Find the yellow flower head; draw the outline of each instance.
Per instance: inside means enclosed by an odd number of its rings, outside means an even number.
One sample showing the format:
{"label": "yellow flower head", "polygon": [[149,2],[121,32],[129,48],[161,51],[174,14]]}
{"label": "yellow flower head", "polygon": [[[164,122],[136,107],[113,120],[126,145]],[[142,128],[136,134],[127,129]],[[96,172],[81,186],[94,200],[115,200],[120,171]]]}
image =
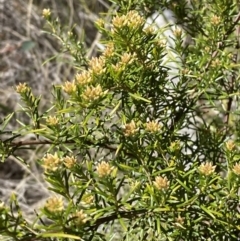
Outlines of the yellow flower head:
{"label": "yellow flower head", "polygon": [[47,154],[43,159],[43,163],[42,165],[45,169],[46,170],[54,171],[57,170],[58,166],[59,168],[60,160],[56,152],[54,155],[50,154]]}
{"label": "yellow flower head", "polygon": [[[137,11],[133,10],[134,11],[129,11],[126,15],[118,16],[114,17],[112,21],[113,27],[116,28],[121,28],[127,26],[132,29],[134,29],[139,28],[139,27],[144,25],[145,23],[145,21],[143,17],[141,17]],[[113,28],[113,33],[114,31],[114,29]]]}
{"label": "yellow flower head", "polygon": [[202,163],[199,168],[199,172],[204,175],[207,176],[208,176],[214,173],[216,166],[213,166],[211,162],[205,162],[207,163]]}
{"label": "yellow flower head", "polygon": [[88,221],[87,214],[84,213],[83,210],[81,210],[77,212],[73,215],[74,220],[77,225],[82,225],[86,223]]}
{"label": "yellow flower head", "polygon": [[95,23],[98,27],[103,28],[104,28],[104,25],[105,23],[103,19],[100,18],[96,20]]}
{"label": "yellow flower head", "polygon": [[95,86],[97,87],[91,86],[89,88],[89,86],[86,88],[82,95],[82,98],[85,99],[85,100],[90,102],[95,100],[102,96],[105,93],[102,91],[102,87],[99,85]]}
{"label": "yellow flower head", "polygon": [[110,57],[114,55],[114,44],[115,43],[111,42],[107,44],[106,48],[103,53],[103,56],[106,57]]}
{"label": "yellow flower head", "polygon": [[105,177],[110,175],[112,170],[112,167],[109,165],[110,164],[104,161],[103,161],[97,165],[97,173],[99,177]]}
{"label": "yellow flower head", "polygon": [[124,53],[121,57],[121,62],[120,63],[124,65],[129,64],[131,64],[136,58],[136,54],[134,53],[135,54],[128,53]]}
{"label": "yellow flower head", "polygon": [[117,16],[113,18],[112,23],[114,27],[119,28],[123,27],[127,25],[127,20],[126,15],[121,15],[123,16]]}
{"label": "yellow flower head", "polygon": [[154,26],[149,26],[143,30],[145,31],[144,32],[147,34],[151,35],[155,34],[155,30]]}
{"label": "yellow flower head", "polygon": [[91,193],[87,192],[89,193],[85,193],[82,198],[81,201],[81,205],[88,206],[92,204],[94,199],[94,197]]}
{"label": "yellow flower head", "polygon": [[66,81],[62,87],[62,88],[64,91],[65,92],[70,95],[71,94],[76,92],[76,86],[74,82],[73,83],[68,81]]}
{"label": "yellow flower head", "polygon": [[144,18],[140,16],[138,12],[134,10],[130,11],[129,11],[126,16],[127,20],[127,25],[131,28],[139,28],[139,27],[144,25],[145,23],[145,22]]}
{"label": "yellow flower head", "polygon": [[235,144],[233,140],[228,140],[225,144],[228,151],[231,151],[235,149]]}
{"label": "yellow flower head", "polygon": [[216,25],[215,26],[219,25],[220,21],[221,23],[221,18],[219,16],[213,15],[210,21],[211,21],[212,25]]}
{"label": "yellow flower head", "polygon": [[48,118],[47,116],[46,122],[51,126],[55,126],[59,124],[59,119],[55,116],[49,116]]}
{"label": "yellow flower head", "polygon": [[232,171],[237,175],[240,175],[240,163],[236,163],[233,167]]}
{"label": "yellow flower head", "polygon": [[161,125],[156,121],[149,121],[151,122],[147,122],[145,125],[145,126],[146,131],[153,132],[151,133],[157,132],[161,129]]}
{"label": "yellow flower head", "polygon": [[156,188],[156,189],[160,190],[164,190],[168,189],[169,185],[169,181],[168,181],[167,177],[164,177],[158,176],[155,178],[155,182],[154,180],[153,183]]}
{"label": "yellow flower head", "polygon": [[89,65],[92,72],[97,75],[100,75],[106,71],[105,64],[105,57],[101,56],[99,57],[100,58],[94,57],[89,61]]}
{"label": "yellow flower head", "polygon": [[76,74],[75,78],[78,84],[83,85],[87,84],[88,83],[92,82],[92,71],[83,70],[80,74]]}
{"label": "yellow flower head", "polygon": [[51,14],[51,13],[50,9],[44,9],[43,8],[42,15],[44,18],[48,18]]}
{"label": "yellow flower head", "polygon": [[137,128],[135,123],[133,119],[131,122],[125,125],[124,130],[124,135],[127,136],[131,136],[135,134],[137,132],[138,128]]}
{"label": "yellow flower head", "polygon": [[72,157],[67,156],[63,158],[63,162],[64,164],[67,168],[71,168],[75,165],[77,161],[75,157],[71,156]]}
{"label": "yellow flower head", "polygon": [[48,211],[53,212],[61,212],[64,208],[64,206],[62,198],[58,197],[52,197],[48,199],[45,204],[45,207]]}
{"label": "yellow flower head", "polygon": [[26,92],[30,90],[30,89],[27,85],[26,83],[21,84],[23,83],[19,83],[16,87],[16,92],[20,94],[26,93]]}
{"label": "yellow flower head", "polygon": [[212,61],[211,65],[213,68],[218,67],[221,65],[221,62],[219,58],[217,58],[213,60]]}
{"label": "yellow flower head", "polygon": [[173,33],[176,38],[180,38],[182,35],[182,29],[180,28],[176,28],[173,32]]}
{"label": "yellow flower head", "polygon": [[174,152],[180,150],[181,146],[181,144],[179,140],[175,141],[171,143],[169,148],[171,152]]}

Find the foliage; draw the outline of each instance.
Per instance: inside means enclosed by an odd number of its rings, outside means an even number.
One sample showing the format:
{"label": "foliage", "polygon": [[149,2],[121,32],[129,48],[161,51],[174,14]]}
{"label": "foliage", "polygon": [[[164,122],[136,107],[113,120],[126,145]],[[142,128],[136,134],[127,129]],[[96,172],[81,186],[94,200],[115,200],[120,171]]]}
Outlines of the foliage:
{"label": "foliage", "polygon": [[[35,97],[30,87],[25,84],[19,84],[16,88],[22,99],[23,104],[22,109],[32,120],[31,126],[21,123],[21,129],[12,132],[13,137],[0,142],[1,153],[3,160],[9,155],[15,155],[15,151],[26,143],[16,141],[16,137],[34,133],[37,139],[27,144],[50,144],[49,150],[38,163],[44,168],[44,174],[53,194],[38,213],[34,222],[30,223],[25,220],[18,206],[17,199],[13,195],[10,207],[1,205],[0,228],[2,235],[18,240],[199,240],[237,240],[240,232],[239,194],[240,174],[239,127],[238,123],[239,65],[238,57],[240,18],[237,2],[232,0],[200,1],[191,1],[190,5],[183,1],[168,1],[159,6],[159,11],[170,8],[181,22],[182,27],[168,26],[159,29],[146,23],[146,1],[115,1],[119,6],[118,13],[114,14],[109,27],[104,20],[97,20],[96,25],[104,37],[105,50],[99,56],[89,60],[84,57],[84,46],[77,42],[73,32],[69,32],[67,36],[55,31],[59,26],[59,22],[52,19],[50,10],[44,10],[43,14],[53,32],[73,56],[78,73],[73,81],[68,81],[60,86],[53,86],[54,101],[47,111],[39,114],[38,107],[41,97]],[[171,46],[164,37],[164,32],[170,27],[174,28]],[[8,116],[2,123],[1,134],[12,116]],[[190,42],[185,41],[186,36],[190,37]]]}

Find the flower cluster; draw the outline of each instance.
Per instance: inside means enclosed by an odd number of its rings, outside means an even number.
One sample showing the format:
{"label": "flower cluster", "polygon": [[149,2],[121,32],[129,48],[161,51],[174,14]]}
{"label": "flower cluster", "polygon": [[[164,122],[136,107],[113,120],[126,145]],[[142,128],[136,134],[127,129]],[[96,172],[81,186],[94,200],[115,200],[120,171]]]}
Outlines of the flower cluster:
{"label": "flower cluster", "polygon": [[235,148],[235,144],[233,140],[228,140],[225,144],[228,151],[233,151]]}
{"label": "flower cluster", "polygon": [[63,162],[66,167],[70,169],[71,168],[75,165],[77,161],[75,157],[74,156],[68,157],[70,156],[67,156],[63,158]]}
{"label": "flower cluster", "polygon": [[111,42],[107,44],[105,49],[103,53],[103,56],[106,57],[112,57],[114,54],[114,44],[115,43]]}
{"label": "flower cluster", "polygon": [[[144,25],[145,21],[143,17],[140,16],[138,12],[133,10],[134,11],[129,11],[126,15],[118,16],[117,14],[117,16],[113,18],[112,23],[114,27],[119,29],[126,26],[130,28],[135,29],[140,27]],[[114,29],[113,30],[114,32]]]}
{"label": "flower cluster", "polygon": [[88,215],[84,213],[83,210],[79,210],[81,211],[77,211],[73,216],[74,220],[77,225],[82,225],[86,223],[88,219],[87,216]]}
{"label": "flower cluster", "polygon": [[104,94],[104,93],[101,86],[99,85],[95,86],[97,87],[91,86],[87,86],[87,87],[82,94],[82,98],[87,101],[90,102],[96,100]]}
{"label": "flower cluster", "polygon": [[182,34],[182,29],[180,28],[176,28],[173,32],[174,36],[177,38],[181,38]]}
{"label": "flower cluster", "polygon": [[105,24],[105,21],[102,19],[100,18],[96,20],[95,23],[99,28],[103,28]]}
{"label": "flower cluster", "polygon": [[72,156],[67,156],[63,158],[60,158],[56,152],[54,155],[48,153],[43,159],[42,162],[42,166],[44,167],[45,171],[55,171],[59,168],[60,164],[64,164],[66,167],[70,169],[71,168],[77,163],[77,161],[76,157]]}
{"label": "flower cluster", "polygon": [[149,35],[151,35],[155,34],[155,30],[154,26],[148,26],[148,27],[144,29],[144,32]]}
{"label": "flower cluster", "polygon": [[45,204],[45,208],[49,211],[54,213],[55,212],[61,212],[64,208],[64,206],[62,198],[56,197],[52,197],[48,199]]}
{"label": "flower cluster", "polygon": [[174,152],[180,150],[181,146],[180,141],[178,140],[176,141],[175,141],[171,143],[169,148],[171,152]]}
{"label": "flower cluster", "polygon": [[105,57],[103,56],[98,57],[100,58],[94,57],[89,61],[89,65],[92,72],[97,75],[100,75],[106,71],[105,64]]}
{"label": "flower cluster", "polygon": [[43,9],[42,14],[42,15],[44,18],[48,18],[51,14],[51,10],[49,9]]}
{"label": "flower cluster", "polygon": [[116,64],[113,64],[111,65],[113,70],[116,72],[121,72],[125,70],[126,66],[133,63],[136,59],[136,54],[134,53],[135,54],[128,53],[124,53],[121,57],[120,61]]}
{"label": "flower cluster", "polygon": [[84,85],[89,83],[92,82],[92,71],[83,70],[81,73],[77,74],[76,74],[75,78],[76,82],[80,85]]}
{"label": "flower cluster", "polygon": [[199,172],[204,175],[207,176],[208,176],[214,173],[216,166],[213,166],[211,162],[205,162],[207,163],[202,163],[199,168]]}
{"label": "flower cluster", "polygon": [[30,89],[27,85],[26,83],[19,83],[16,87],[16,91],[17,93],[22,94],[28,92]]}
{"label": "flower cluster", "polygon": [[110,166],[110,164],[104,161],[103,161],[97,165],[97,173],[99,177],[105,177],[110,175],[113,168]]}
{"label": "flower cluster", "polygon": [[232,171],[237,175],[240,175],[240,163],[236,163],[233,167]]}
{"label": "flower cluster", "polygon": [[210,21],[211,21],[212,24],[216,26],[220,24],[221,20],[221,18],[219,16],[213,15]]}
{"label": "flower cluster", "polygon": [[215,58],[217,59],[212,60],[211,66],[214,68],[219,67],[221,64],[221,62],[219,58]]}
{"label": "flower cluster", "polygon": [[128,137],[129,136],[133,136],[138,130],[138,128],[137,128],[135,123],[133,119],[131,122],[125,125],[124,130],[124,135]]}
{"label": "flower cluster", "polygon": [[74,93],[75,93],[77,88],[75,83],[73,82],[66,81],[62,87],[62,88],[64,91],[65,92],[70,95]]}
{"label": "flower cluster", "polygon": [[48,116],[46,120],[47,124],[49,124],[51,126],[55,126],[59,124],[59,120],[58,117],[54,116]]}
{"label": "flower cluster", "polygon": [[169,185],[170,182],[168,181],[167,177],[164,177],[158,176],[155,178],[155,182],[154,180],[153,183],[156,188],[156,189],[160,190],[164,190],[168,189]]}
{"label": "flower cluster", "polygon": [[124,53],[121,57],[121,62],[123,65],[130,64],[136,59],[136,53],[133,54],[129,53]]}
{"label": "flower cluster", "polygon": [[145,127],[146,131],[154,133],[154,132],[158,132],[161,128],[162,126],[156,121],[149,121],[151,122],[147,122],[145,125]]}
{"label": "flower cluster", "polygon": [[56,153],[53,155],[48,153],[43,159],[43,163],[42,165],[45,169],[46,170],[53,171],[57,170],[61,161],[60,158],[59,158],[57,153]]}
{"label": "flower cluster", "polygon": [[81,201],[81,205],[86,206],[87,206],[93,203],[94,199],[94,197],[90,192],[86,192],[82,197]]}

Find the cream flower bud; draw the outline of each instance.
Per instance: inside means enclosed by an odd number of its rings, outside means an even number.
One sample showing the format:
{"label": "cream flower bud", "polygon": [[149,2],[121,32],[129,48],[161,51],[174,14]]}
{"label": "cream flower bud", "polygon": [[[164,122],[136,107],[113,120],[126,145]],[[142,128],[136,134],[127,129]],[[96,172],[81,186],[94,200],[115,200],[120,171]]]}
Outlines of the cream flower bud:
{"label": "cream flower bud", "polygon": [[106,48],[103,53],[103,56],[106,57],[110,57],[114,55],[114,44],[115,43],[111,42],[107,44]]}
{"label": "cream flower bud", "polygon": [[235,144],[233,140],[228,140],[225,144],[228,151],[231,151],[235,149]]}
{"label": "cream flower bud", "polygon": [[19,83],[16,87],[16,92],[20,94],[26,93],[26,92],[30,90],[30,89],[27,85],[26,83]]}
{"label": "cream flower bud", "polygon": [[173,33],[176,38],[180,38],[182,35],[182,29],[178,28],[176,28],[173,32]]}
{"label": "cream flower bud", "polygon": [[84,213],[83,210],[81,210],[77,212],[73,215],[74,220],[77,225],[82,225],[86,223],[88,221],[87,214]]}
{"label": "cream flower bud", "polygon": [[46,120],[47,123],[51,126],[55,126],[59,124],[59,119],[55,116],[48,116]]}
{"label": "cream flower bud", "polygon": [[237,175],[240,175],[240,163],[236,163],[233,167],[232,171]]}
{"label": "cream flower bud", "polygon": [[48,18],[51,14],[51,13],[50,9],[44,9],[43,8],[42,15],[44,18]]}
{"label": "cream flower bud", "polygon": [[92,71],[83,70],[81,73],[77,74],[76,74],[75,78],[76,82],[80,85],[84,85],[88,83],[92,82]]}
{"label": "cream flower bud", "polygon": [[99,177],[105,177],[110,175],[112,170],[112,167],[109,165],[110,164],[104,161],[103,161],[97,165],[97,173]]}
{"label": "cream flower bud", "polygon": [[179,140],[175,141],[171,143],[169,148],[171,152],[174,152],[180,150],[181,146],[181,144]]}
{"label": "cream flower bud", "polygon": [[49,198],[46,202],[45,207],[48,211],[53,212],[61,212],[64,208],[64,206],[62,198],[58,197],[53,197]]}
{"label": "cream flower bud", "polygon": [[59,166],[60,160],[56,152],[54,155],[48,153],[43,159],[43,164],[41,165],[45,168],[46,172],[47,170],[52,171],[58,170],[57,169]]}
{"label": "cream flower bud", "polygon": [[75,165],[77,161],[75,157],[71,156],[72,157],[67,156],[63,158],[63,162],[64,164],[67,168],[71,168]]}
{"label": "cream flower bud", "polygon": [[138,128],[137,128],[135,123],[133,119],[131,122],[125,125],[124,130],[124,135],[127,136],[131,136],[135,134],[137,132]]}
{"label": "cream flower bud", "polygon": [[105,64],[105,57],[103,56],[98,57],[100,58],[95,57],[93,58],[89,61],[89,65],[90,67],[92,72],[97,75],[100,75],[106,71]]}
{"label": "cream flower bud", "polygon": [[219,25],[220,21],[221,23],[221,18],[219,16],[213,15],[215,16],[212,16],[211,20],[210,20],[212,24],[216,26]]}
{"label": "cream flower bud", "polygon": [[95,23],[98,27],[103,28],[104,28],[104,25],[105,23],[103,19],[100,18],[96,20]]}
{"label": "cream flower bud", "polygon": [[161,126],[158,122],[154,121],[149,121],[151,122],[147,122],[145,125],[145,126],[146,131],[153,132],[151,133],[158,132],[161,128]]}
{"label": "cream flower bud", "polygon": [[62,88],[64,91],[65,92],[68,94],[72,94],[72,93],[76,92],[76,86],[74,82],[73,83],[68,81],[66,81],[62,87]]}
{"label": "cream flower bud", "polygon": [[216,166],[213,166],[211,162],[205,162],[207,163],[202,163],[199,168],[199,172],[204,175],[207,176],[208,176],[214,173]]}
{"label": "cream flower bud", "polygon": [[153,183],[156,188],[156,189],[160,190],[164,190],[168,189],[169,185],[169,181],[168,181],[167,177],[164,177],[158,176],[155,178],[155,182],[154,180]]}
{"label": "cream flower bud", "polygon": [[105,93],[102,91],[102,87],[99,85],[95,86],[97,87],[91,86],[89,88],[89,86],[86,88],[82,95],[82,98],[89,102],[99,99],[99,97],[100,97]]}
{"label": "cream flower bud", "polygon": [[91,193],[87,192],[82,196],[82,198],[80,204],[84,206],[88,206],[92,204],[93,204],[94,198],[94,197]]}

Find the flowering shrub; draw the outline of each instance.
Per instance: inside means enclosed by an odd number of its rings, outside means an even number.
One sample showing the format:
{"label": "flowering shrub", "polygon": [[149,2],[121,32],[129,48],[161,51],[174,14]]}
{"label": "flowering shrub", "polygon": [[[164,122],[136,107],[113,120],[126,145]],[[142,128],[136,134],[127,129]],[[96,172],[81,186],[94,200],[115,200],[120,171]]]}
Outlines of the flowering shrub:
{"label": "flowering shrub", "polygon": [[[95,23],[105,38],[105,49],[99,56],[88,60],[82,56],[74,56],[74,46],[68,48],[75,58],[79,71],[73,80],[53,87],[54,102],[47,112],[40,113],[38,108],[40,100],[26,84],[19,84],[16,89],[23,101],[23,109],[32,119],[32,125],[23,125],[16,133],[22,135],[27,132],[35,133],[39,144],[50,144],[49,151],[38,161],[44,169],[44,175],[54,194],[38,212],[37,221],[31,223],[25,221],[13,196],[12,206],[0,205],[0,233],[18,240],[237,240],[240,232],[240,209],[239,202],[240,166],[239,131],[238,118],[239,72],[238,52],[239,44],[239,31],[240,13],[235,1],[192,1],[191,9],[181,1],[179,5],[172,0],[160,7],[170,8],[175,14],[178,20],[189,21],[187,26],[181,21],[183,28],[175,28],[173,35],[174,47],[169,46],[162,35],[167,28],[157,29],[154,23],[149,26],[146,22],[146,15],[154,6],[153,0],[146,10],[147,3],[119,3],[119,12],[114,15],[110,26],[105,26],[104,20],[99,20]],[[11,138],[1,142],[0,146],[3,159],[10,155],[15,155],[15,150],[23,144]],[[51,18],[51,10],[44,10],[43,15],[53,29],[56,23]],[[2,122],[2,133],[10,117]],[[17,215],[12,212],[14,204],[18,211]],[[187,36],[192,38],[189,43],[184,42]],[[64,39],[65,47],[67,42],[72,39]]]}

